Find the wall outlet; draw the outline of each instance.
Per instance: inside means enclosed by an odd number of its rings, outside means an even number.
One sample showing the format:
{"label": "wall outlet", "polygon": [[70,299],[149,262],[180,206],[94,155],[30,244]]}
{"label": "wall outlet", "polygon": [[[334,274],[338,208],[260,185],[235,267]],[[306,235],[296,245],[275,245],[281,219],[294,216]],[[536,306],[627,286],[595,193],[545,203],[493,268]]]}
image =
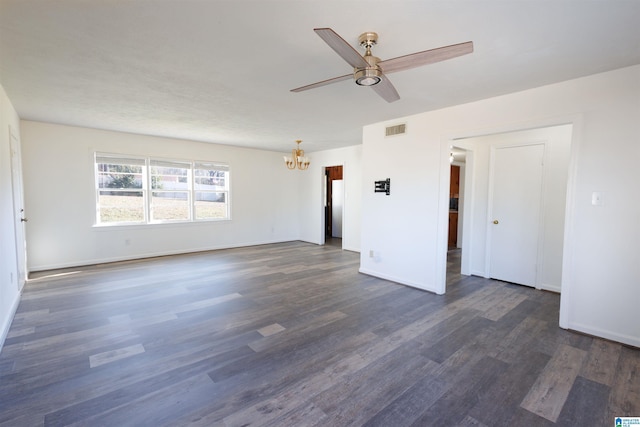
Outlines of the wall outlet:
{"label": "wall outlet", "polygon": [[595,206],[603,206],[603,193],[601,192],[593,192],[592,195],[592,205]]}

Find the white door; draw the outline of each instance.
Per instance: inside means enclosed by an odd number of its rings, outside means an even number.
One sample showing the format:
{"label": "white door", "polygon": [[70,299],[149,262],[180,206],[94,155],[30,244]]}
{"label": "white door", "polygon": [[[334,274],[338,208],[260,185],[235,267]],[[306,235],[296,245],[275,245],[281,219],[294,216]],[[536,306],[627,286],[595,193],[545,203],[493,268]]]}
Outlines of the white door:
{"label": "white door", "polygon": [[13,210],[15,225],[15,239],[18,277],[17,278],[18,289],[21,291],[26,281],[27,271],[26,238],[25,225],[26,219],[23,200],[23,189],[20,145],[18,137],[10,126],[9,128],[12,185],[13,205]]}
{"label": "white door", "polygon": [[544,144],[535,145],[515,146],[495,148],[492,152],[490,197],[492,197],[489,231],[490,242],[489,259],[489,274],[491,278],[524,285],[537,286],[537,268],[542,192]]}

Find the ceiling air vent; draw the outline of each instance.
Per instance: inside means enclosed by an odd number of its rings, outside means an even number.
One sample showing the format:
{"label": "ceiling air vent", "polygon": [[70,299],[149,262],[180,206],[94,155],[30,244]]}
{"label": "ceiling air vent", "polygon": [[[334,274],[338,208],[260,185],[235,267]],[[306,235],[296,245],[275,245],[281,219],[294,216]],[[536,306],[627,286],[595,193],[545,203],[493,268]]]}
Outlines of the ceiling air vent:
{"label": "ceiling air vent", "polygon": [[406,124],[400,124],[392,126],[386,127],[386,132],[385,136],[391,136],[398,135],[406,133]]}

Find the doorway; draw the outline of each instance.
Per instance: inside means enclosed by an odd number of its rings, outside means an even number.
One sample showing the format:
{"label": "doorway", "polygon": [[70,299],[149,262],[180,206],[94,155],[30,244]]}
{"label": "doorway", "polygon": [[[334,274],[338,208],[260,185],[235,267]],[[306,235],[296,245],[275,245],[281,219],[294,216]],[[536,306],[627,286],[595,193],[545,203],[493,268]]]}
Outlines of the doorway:
{"label": "doorway", "polygon": [[458,147],[451,146],[449,155],[450,167],[449,204],[447,258],[447,270],[453,274],[464,274],[464,269],[461,263],[462,259],[461,257],[463,245],[464,211],[464,204],[466,165],[468,155],[467,151]]}
{"label": "doorway", "polygon": [[330,244],[342,247],[342,229],[344,194],[343,167],[341,164],[336,166],[330,166],[325,168],[325,213],[324,218],[325,244]]}
{"label": "doorway", "polygon": [[[450,145],[466,150],[465,175],[461,180],[460,198],[465,200],[465,209],[458,214],[462,221],[462,237],[460,260],[462,274],[508,281],[560,293],[561,286],[564,240],[564,226],[571,145],[573,134],[573,124],[560,125],[450,140]],[[528,246],[529,256],[522,255],[520,237],[514,237],[514,231],[508,231],[506,222],[495,215],[506,215],[524,220],[526,215],[529,223],[536,225],[537,230],[528,236],[533,242]],[[526,258],[534,261],[528,261],[528,279],[522,280],[513,276],[503,275],[499,269],[501,260],[503,266],[511,267]],[[522,212],[501,214],[499,210],[504,208],[511,209],[516,197],[521,197]],[[495,200],[496,192],[501,193],[500,186],[514,184],[511,195],[500,196]],[[524,159],[525,164],[517,166],[509,158],[511,154]],[[516,173],[522,173],[524,182],[516,185],[514,177]],[[520,224],[513,229],[517,232],[525,231],[531,227]],[[541,169],[542,177],[535,175],[535,163]],[[496,161],[507,168],[503,171],[496,169]],[[504,240],[498,234],[504,230]],[[509,261],[504,254],[514,258]],[[503,203],[501,208],[494,203]],[[521,150],[515,147],[529,147]],[[527,166],[525,161],[530,161],[531,165]],[[534,169],[525,171],[530,166]]]}
{"label": "doorway", "polygon": [[[449,203],[449,220],[448,243],[448,250],[456,249],[458,245],[459,204],[460,182],[460,166],[451,164],[450,169],[450,180]],[[453,157],[452,153],[451,157]]]}

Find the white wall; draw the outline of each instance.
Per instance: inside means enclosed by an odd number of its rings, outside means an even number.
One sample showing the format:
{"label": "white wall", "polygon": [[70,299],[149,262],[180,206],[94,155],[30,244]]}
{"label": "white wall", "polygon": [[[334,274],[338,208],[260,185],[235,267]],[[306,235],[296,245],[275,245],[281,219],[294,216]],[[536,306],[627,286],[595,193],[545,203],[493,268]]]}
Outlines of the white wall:
{"label": "white wall", "polygon": [[307,171],[290,171],[294,178],[299,180],[301,184],[301,193],[291,196],[299,198],[300,240],[318,244],[324,244],[324,194],[323,190],[324,168],[331,166],[343,165],[343,171],[344,193],[342,243],[343,249],[358,252],[360,251],[361,216],[362,174],[362,145],[356,145],[349,147],[310,153],[311,165]]}
{"label": "white wall", "polygon": [[18,276],[16,255],[15,230],[11,168],[9,126],[14,132],[19,134],[19,117],[3,89],[0,85],[0,237],[0,349],[5,339],[20,298],[17,280]]}
{"label": "white wall", "polygon": [[[363,130],[363,187],[372,186],[375,180],[391,177],[391,196],[386,196],[368,191],[363,193],[362,221],[361,271],[439,293],[444,291],[446,264],[446,226],[448,217],[449,147],[451,139],[569,123],[574,123],[569,179],[563,262],[560,326],[640,346],[640,325],[636,315],[640,298],[640,253],[635,245],[640,237],[640,200],[637,189],[640,176],[637,160],[640,156],[640,65],[511,94],[367,126]],[[407,123],[408,134],[391,139],[384,137],[384,127],[400,122]],[[591,206],[593,191],[603,192],[604,206]],[[369,250],[378,250],[379,257],[369,257]]]}
{"label": "white wall", "polygon": [[544,128],[496,134],[470,138],[455,141],[454,146],[464,148],[473,153],[473,171],[467,179],[473,189],[473,203],[467,205],[468,210],[464,212],[473,226],[469,235],[470,240],[464,249],[462,257],[469,257],[468,261],[471,267],[470,274],[489,277],[490,273],[487,269],[487,226],[491,219],[486,217],[489,207],[489,190],[490,156],[491,147],[500,147],[536,143],[544,144],[545,158],[543,173],[542,209],[543,221],[540,238],[541,256],[538,262],[538,288],[559,292],[561,288],[562,270],[562,257],[567,183],[572,130],[571,124]]}
{"label": "white wall", "polygon": [[[296,240],[300,238],[298,207],[301,184],[283,164],[281,153],[189,141],[169,139],[27,121],[22,121],[22,153],[26,204],[29,214],[27,230],[28,265],[31,271],[185,252]],[[135,226],[95,227],[95,200],[93,155],[94,151],[184,159],[221,161],[231,164],[231,221]]]}

